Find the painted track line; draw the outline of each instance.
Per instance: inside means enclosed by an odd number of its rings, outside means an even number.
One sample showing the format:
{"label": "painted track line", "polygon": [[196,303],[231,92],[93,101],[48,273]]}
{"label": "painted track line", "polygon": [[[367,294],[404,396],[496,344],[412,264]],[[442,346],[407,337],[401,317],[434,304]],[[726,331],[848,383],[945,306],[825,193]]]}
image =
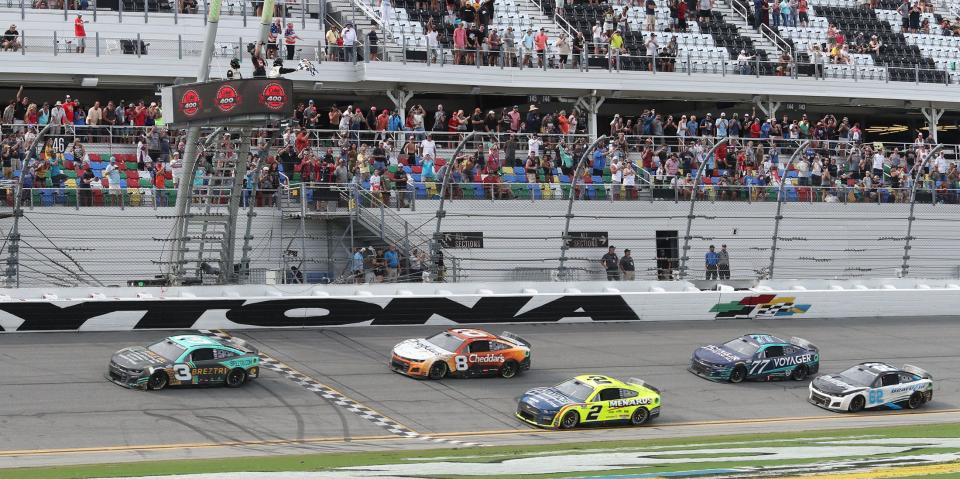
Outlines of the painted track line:
{"label": "painted track line", "polygon": [[[309,391],[338,407],[343,408],[399,437],[472,448],[483,444],[422,434],[402,424],[383,414],[348,397],[336,390],[274,358],[261,352],[261,367],[278,373]],[[227,340],[234,339],[230,334],[222,330],[199,330],[200,334],[211,336]]]}

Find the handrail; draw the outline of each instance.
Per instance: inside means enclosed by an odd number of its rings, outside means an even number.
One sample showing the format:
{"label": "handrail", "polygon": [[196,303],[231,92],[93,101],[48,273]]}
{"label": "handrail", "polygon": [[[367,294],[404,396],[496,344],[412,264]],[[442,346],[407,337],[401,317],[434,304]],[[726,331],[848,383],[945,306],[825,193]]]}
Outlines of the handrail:
{"label": "handrail", "polygon": [[[784,40],[780,35],[765,24],[761,24],[755,27],[761,35],[772,43],[779,49],[788,52],[792,57],[793,53],[793,50],[789,43]],[[749,14],[745,7],[737,3],[736,0],[728,0],[732,10],[740,16],[741,16],[747,25],[750,23]]]}
{"label": "handrail", "polygon": [[376,12],[361,0],[351,0],[352,4],[366,14],[369,19],[383,31],[385,35],[384,42],[392,40],[396,42],[398,38],[381,17],[378,12]]}
{"label": "handrail", "polygon": [[[563,16],[561,10],[555,8],[553,18],[554,23],[565,33],[572,39],[576,36],[577,31]],[[536,5],[541,13],[545,16],[547,16],[542,4],[541,0],[530,0]]]}

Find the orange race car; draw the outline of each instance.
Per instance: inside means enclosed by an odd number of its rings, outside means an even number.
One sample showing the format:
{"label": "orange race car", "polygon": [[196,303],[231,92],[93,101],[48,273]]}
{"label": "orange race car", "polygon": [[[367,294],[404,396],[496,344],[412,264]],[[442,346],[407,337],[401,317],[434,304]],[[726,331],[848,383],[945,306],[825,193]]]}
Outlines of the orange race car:
{"label": "orange race car", "polygon": [[504,332],[499,337],[483,330],[457,328],[441,332],[428,338],[405,340],[395,346],[392,352],[390,367],[395,371],[408,376],[419,378],[441,379],[447,376],[458,377],[469,377],[498,375],[507,379],[516,376],[519,372],[530,368],[530,343],[509,332]]}

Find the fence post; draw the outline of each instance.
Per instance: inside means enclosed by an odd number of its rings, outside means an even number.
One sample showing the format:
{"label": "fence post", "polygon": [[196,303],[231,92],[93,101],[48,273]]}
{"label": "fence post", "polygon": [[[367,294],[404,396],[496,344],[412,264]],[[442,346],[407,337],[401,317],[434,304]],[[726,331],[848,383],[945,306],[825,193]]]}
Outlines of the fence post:
{"label": "fence post", "polygon": [[441,180],[440,193],[440,200],[436,215],[436,226],[432,241],[430,242],[431,254],[431,263],[430,267],[432,276],[437,279],[438,269],[437,261],[441,256],[442,252],[440,247],[441,237],[441,230],[442,220],[445,216],[444,204],[454,168],[456,167],[457,158],[466,146],[478,132],[474,131],[467,134],[458,144],[448,162],[446,162],[444,174]]}
{"label": "fence post", "polygon": [[690,248],[689,243],[694,215],[697,192],[697,187],[708,162],[707,159],[714,155],[718,147],[727,143],[731,137],[726,137],[715,143],[704,157],[693,180],[693,184],[691,188],[690,205],[687,221],[686,231],[684,237],[684,242],[681,253],[680,278],[681,280],[685,279],[687,270],[686,264],[689,257],[688,253]]}
{"label": "fence post", "polygon": [[58,56],[58,36],[56,31],[54,31],[53,34],[53,48],[54,56]]}
{"label": "fence post", "polygon": [[99,32],[95,32],[95,53],[96,57],[100,57],[100,39]]}
{"label": "fence post", "polygon": [[[183,0],[174,0],[174,24],[178,24],[178,19],[181,2]],[[243,25],[246,26],[246,24]]]}
{"label": "fence post", "polygon": [[118,3],[118,20],[121,24],[123,21],[123,0],[119,0]]}
{"label": "fence post", "polygon": [[[771,246],[771,252],[770,261],[768,269],[768,279],[774,279],[774,270],[778,238],[780,226],[782,219],[782,207],[785,190],[786,179],[786,170],[784,176],[781,180],[779,188],[776,214]],[[805,149],[810,144],[809,140],[805,140],[791,156],[786,169],[789,170],[790,165],[792,165],[796,159]]]}
{"label": "fence post", "polygon": [[141,56],[141,35],[138,31],[136,39],[136,47],[137,57],[140,58]]}
{"label": "fence post", "polygon": [[914,173],[915,179],[910,192],[910,206],[907,227],[907,233],[905,238],[904,247],[903,262],[901,266],[901,277],[907,277],[908,275],[910,254],[909,253],[911,248],[910,244],[912,237],[912,226],[915,219],[914,215],[916,200],[916,193],[919,183],[921,182],[920,175],[924,166],[931,163],[934,158],[934,154],[939,152],[944,147],[943,143],[933,148],[927,156],[924,162],[917,165]]}
{"label": "fence post", "polygon": [[178,34],[178,59],[183,59],[182,38],[182,34]]}
{"label": "fence post", "polygon": [[64,21],[68,20],[68,0],[64,0],[63,3],[63,11]]}
{"label": "fence post", "polygon": [[[306,30],[306,18],[307,0],[303,0],[300,4],[301,6],[300,10],[301,16],[301,28]],[[321,30],[321,35],[325,35],[325,31]],[[245,11],[245,2],[244,4],[244,13]],[[247,18],[244,14],[244,20]]]}
{"label": "fence post", "polygon": [[[149,7],[148,0],[143,0],[144,10],[144,24],[148,23],[148,15]],[[124,0],[119,0],[122,1]]]}
{"label": "fence post", "polygon": [[558,278],[562,281],[566,278],[565,267],[567,250],[569,249],[568,241],[569,237],[570,224],[573,217],[573,207],[576,195],[576,189],[577,181],[582,174],[582,170],[586,165],[590,155],[597,145],[607,139],[606,135],[601,135],[590,144],[581,156],[573,172],[573,176],[570,182],[570,195],[569,195],[567,212],[565,216],[565,224],[563,234],[561,240],[561,253],[559,261],[558,274]]}
{"label": "fence post", "polygon": [[21,16],[21,20],[25,20],[25,1],[27,0],[20,0],[20,6]]}

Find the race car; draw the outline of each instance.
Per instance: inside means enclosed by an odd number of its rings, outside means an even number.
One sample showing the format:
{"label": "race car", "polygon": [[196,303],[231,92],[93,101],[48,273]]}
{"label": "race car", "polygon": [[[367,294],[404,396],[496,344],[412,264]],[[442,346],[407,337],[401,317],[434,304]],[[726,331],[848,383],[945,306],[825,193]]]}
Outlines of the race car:
{"label": "race car", "polygon": [[515,416],[525,422],[539,427],[567,429],[584,424],[625,423],[633,425],[640,425],[660,415],[660,391],[642,380],[634,378],[623,381],[604,375],[581,375],[552,387],[530,389],[520,398]]}
{"label": "race car", "polygon": [[868,408],[884,407],[898,410],[904,407],[915,409],[932,400],[933,396],[933,387],[932,376],[924,370],[915,366],[905,365],[898,369],[885,363],[877,362],[865,362],[852,367],[840,373],[820,376],[814,379],[809,386],[809,402],[828,410],[858,412]]}
{"label": "race car", "polygon": [[747,379],[766,380],[777,378],[789,378],[799,381],[819,370],[819,352],[817,347],[804,339],[793,337],[789,342],[768,334],[746,334],[723,344],[703,346],[694,351],[688,371],[709,380],[739,383]]}
{"label": "race car", "polygon": [[456,328],[447,330],[427,338],[404,340],[394,347],[391,355],[390,366],[394,371],[415,378],[441,379],[447,376],[468,378],[472,377],[498,375],[505,378],[512,378],[523,370],[529,370],[531,363],[529,343],[515,334],[504,332],[499,336],[477,329]]}
{"label": "race car", "polygon": [[108,367],[107,379],[124,387],[148,390],[161,390],[169,386],[190,386],[224,384],[229,387],[241,387],[247,380],[258,376],[260,359],[257,350],[238,338],[221,339],[197,335],[182,335],[169,337],[146,347],[136,346],[123,349],[113,355]]}

